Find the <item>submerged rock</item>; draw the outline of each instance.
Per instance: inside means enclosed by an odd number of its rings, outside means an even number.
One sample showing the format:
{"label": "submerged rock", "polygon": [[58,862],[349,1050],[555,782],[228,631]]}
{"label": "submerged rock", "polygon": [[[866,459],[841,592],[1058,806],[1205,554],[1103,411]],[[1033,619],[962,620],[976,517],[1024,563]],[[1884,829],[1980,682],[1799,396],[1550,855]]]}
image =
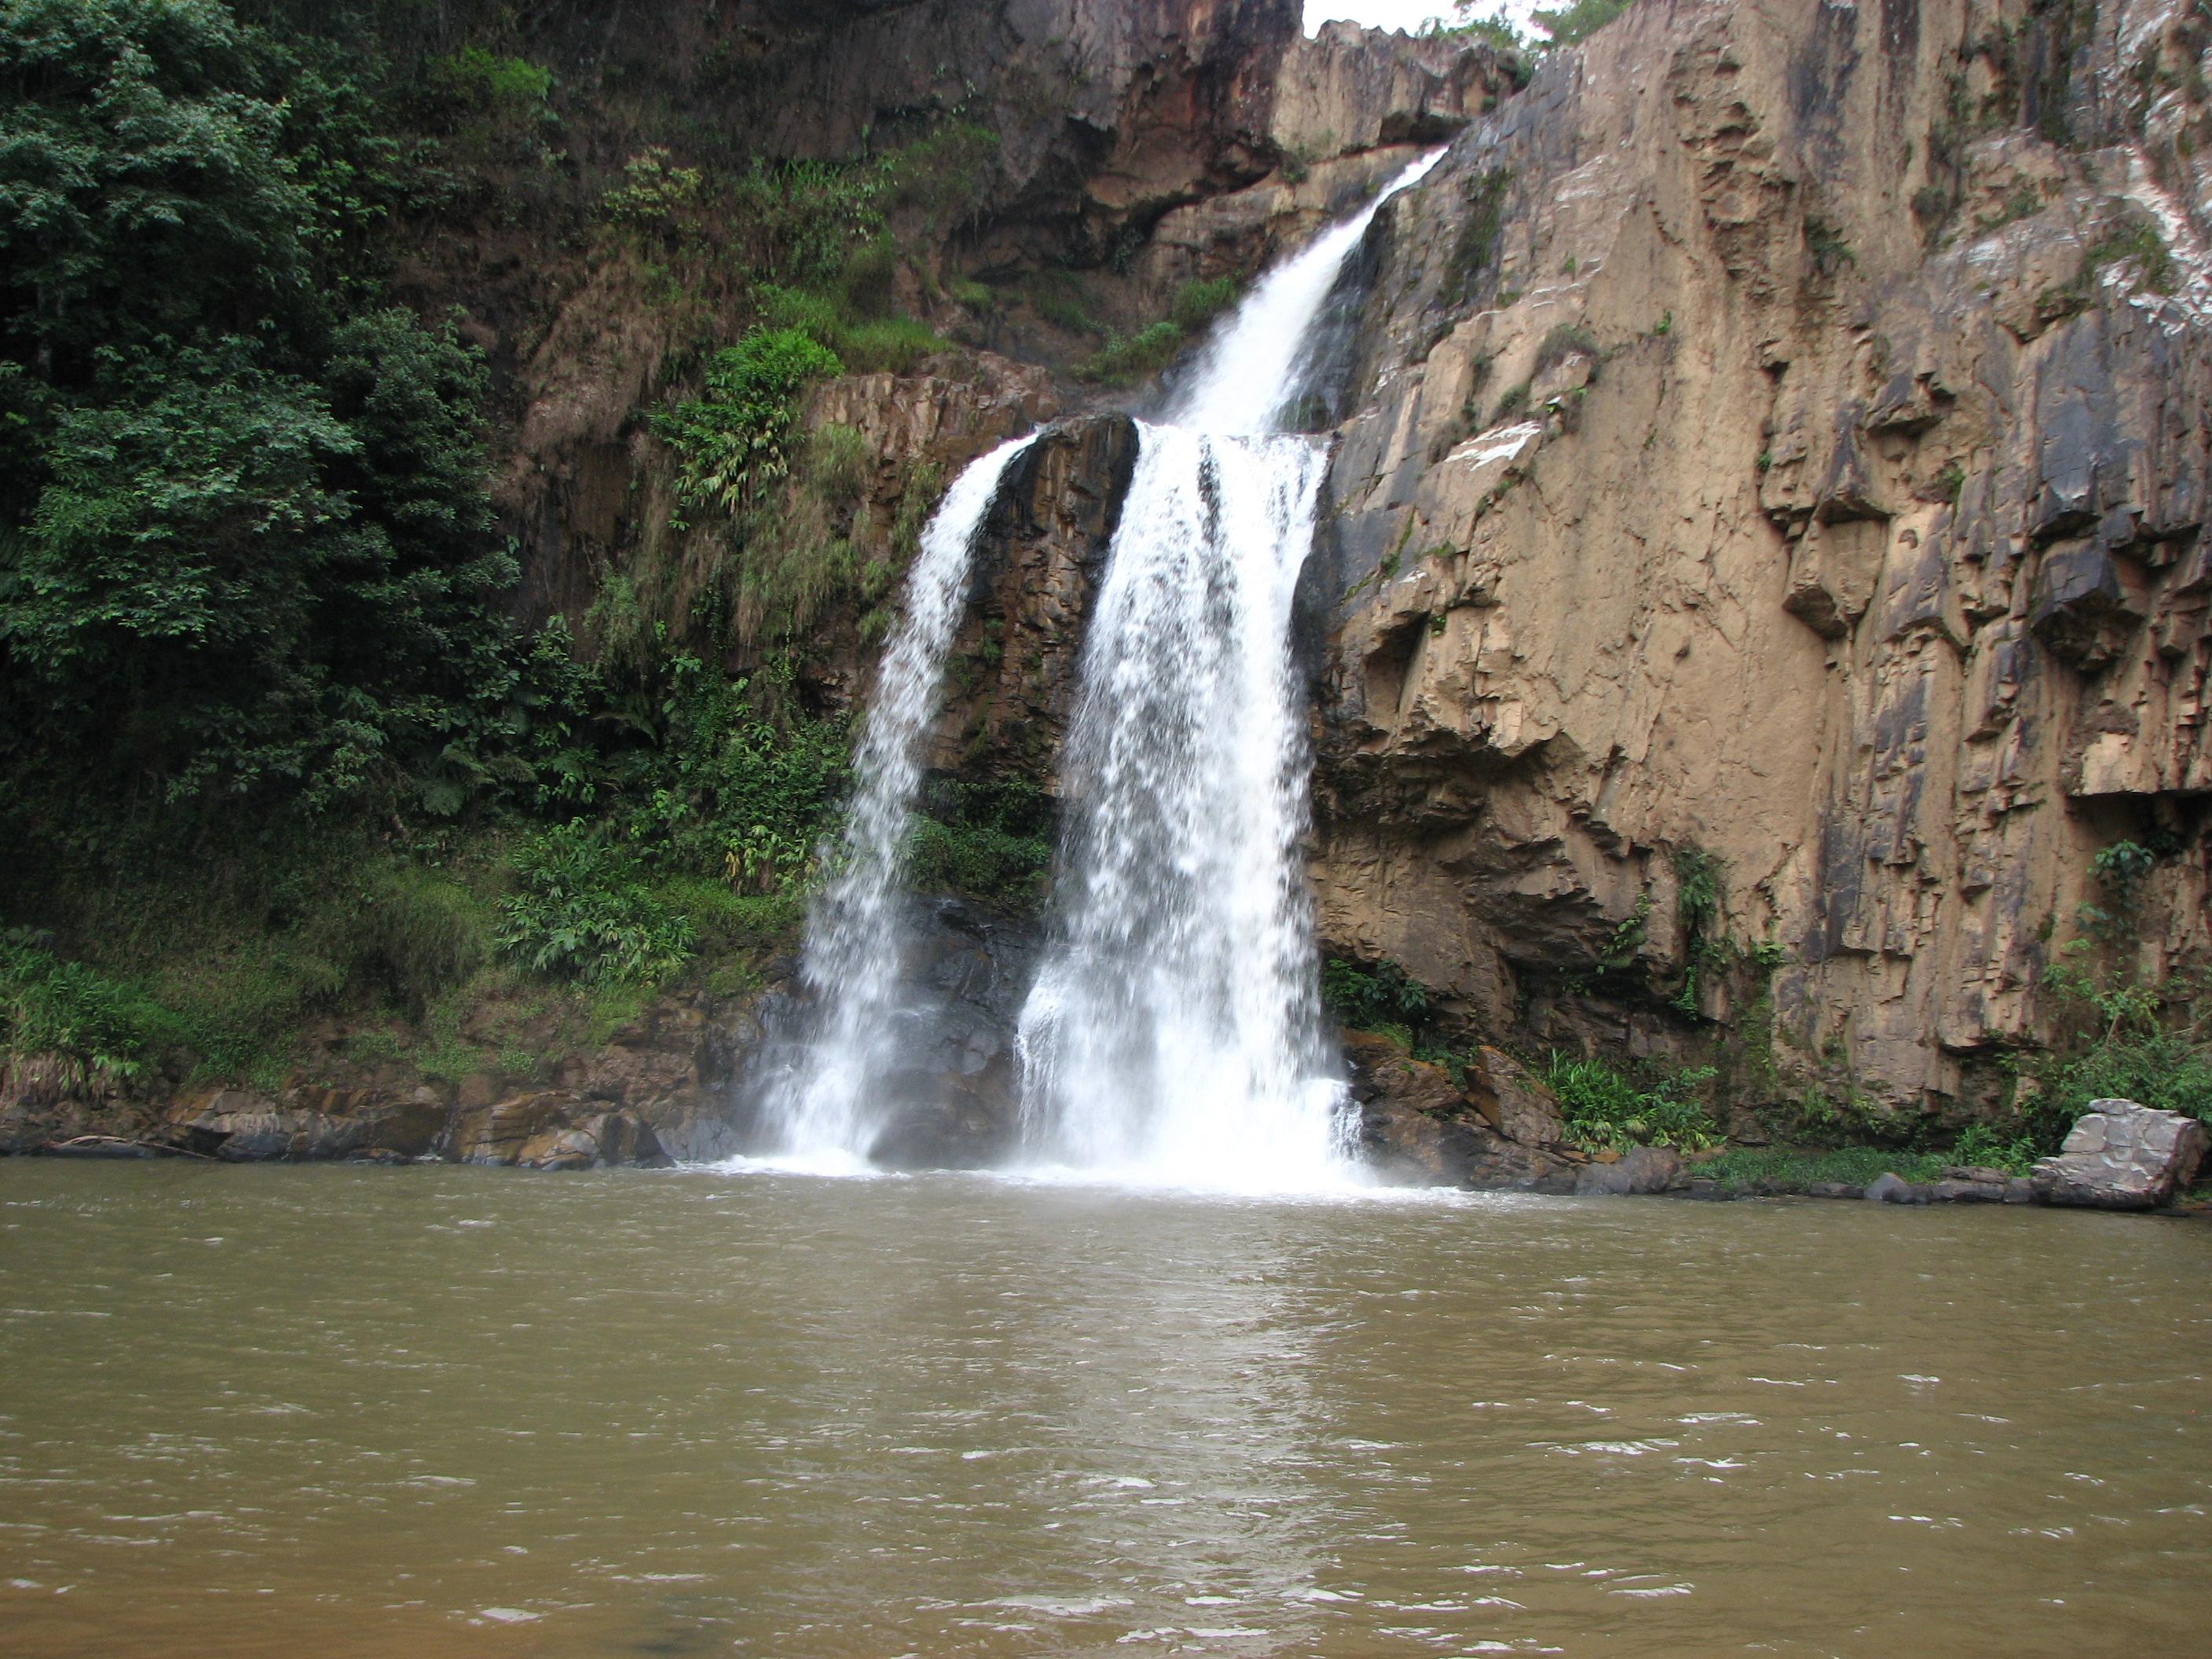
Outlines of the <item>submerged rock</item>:
{"label": "submerged rock", "polygon": [[2191,1118],[2119,1098],[2094,1101],[2068,1135],[2059,1154],[2039,1161],[2030,1179],[2036,1200],[2051,1205],[2130,1210],[2149,1209],[2167,1204],[2193,1180],[2207,1152],[2208,1139],[2204,1127]]}

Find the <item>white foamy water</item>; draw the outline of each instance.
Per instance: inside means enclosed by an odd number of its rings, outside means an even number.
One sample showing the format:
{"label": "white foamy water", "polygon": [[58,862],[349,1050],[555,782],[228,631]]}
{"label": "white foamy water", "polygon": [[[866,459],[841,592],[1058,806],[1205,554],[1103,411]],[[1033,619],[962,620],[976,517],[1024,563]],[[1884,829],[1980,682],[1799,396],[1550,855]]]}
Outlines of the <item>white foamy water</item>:
{"label": "white foamy water", "polygon": [[1081,690],[1062,764],[1064,821],[1054,936],[1020,1020],[1025,1152],[1040,1166],[1153,1184],[1251,1191],[1304,1190],[1355,1184],[1352,1113],[1319,1014],[1311,906],[1299,848],[1308,823],[1308,755],[1302,693],[1289,645],[1295,590],[1310,549],[1327,453],[1322,440],[1281,432],[1285,412],[1301,390],[1323,302],[1381,202],[1423,177],[1441,151],[1408,167],[1371,205],[1262,278],[1203,354],[1167,425],[1148,425],[1081,657]]}
{"label": "white foamy water", "polygon": [[819,1022],[803,1058],[778,1080],[765,1103],[765,1127],[789,1167],[843,1174],[862,1165],[885,1106],[876,1084],[884,1068],[898,1006],[900,854],[922,777],[922,740],[940,705],[945,657],[959,620],[976,536],[1009,465],[1036,440],[1033,435],[1007,441],[975,461],[959,475],[925,528],[906,591],[904,611],[883,661],[876,693],[854,759],[855,794],[837,853],[841,867],[809,915],[801,975],[819,1001]]}

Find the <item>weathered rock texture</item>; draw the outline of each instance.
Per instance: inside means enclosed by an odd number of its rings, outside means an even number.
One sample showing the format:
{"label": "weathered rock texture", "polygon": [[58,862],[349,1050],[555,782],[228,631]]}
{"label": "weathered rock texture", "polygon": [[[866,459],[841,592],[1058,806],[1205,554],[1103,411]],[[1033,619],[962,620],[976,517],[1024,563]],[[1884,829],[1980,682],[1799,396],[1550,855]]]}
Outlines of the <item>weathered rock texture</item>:
{"label": "weathered rock texture", "polygon": [[[2171,0],[2103,5],[1911,0],[1823,6],[1646,0],[1458,138],[1443,167],[1379,216],[1367,253],[1357,399],[1331,474],[1336,515],[1316,580],[1333,609],[1320,726],[1316,874],[1329,947],[1401,962],[1488,1032],[1671,1053],[1717,1030],[1761,1045],[1770,1017],[1785,1047],[1759,1085],[1771,1092],[1812,1079],[1917,1109],[1972,1105],[1993,1089],[1996,1054],[2048,1034],[2055,1009],[2039,981],[2094,892],[2091,854],[2124,836],[2167,848],[2143,906],[2142,970],[2154,975],[2206,949],[2207,629],[2208,328],[2205,27]],[[1771,999],[1745,1007],[1759,976],[1708,970],[1686,985],[1674,854],[1694,847],[1721,860],[1730,937],[1771,943]]]}
{"label": "weathered rock texture", "polygon": [[1460,1081],[1439,1066],[1411,1058],[1386,1036],[1346,1031],[1343,1043],[1351,1076],[1351,1094],[1359,1110],[1359,1142],[1370,1166],[1384,1179],[1405,1184],[1571,1194],[1589,1166],[1582,1153],[1564,1148],[1565,1127],[1549,1091],[1496,1048],[1480,1048]]}
{"label": "weathered rock texture", "polygon": [[2067,1206],[2128,1210],[2153,1208],[2166,1204],[2193,1181],[2208,1150],[2205,1127],[2188,1117],[2124,1100],[2095,1100],[2069,1132],[2059,1154],[2039,1161],[2030,1179],[2037,1201]]}

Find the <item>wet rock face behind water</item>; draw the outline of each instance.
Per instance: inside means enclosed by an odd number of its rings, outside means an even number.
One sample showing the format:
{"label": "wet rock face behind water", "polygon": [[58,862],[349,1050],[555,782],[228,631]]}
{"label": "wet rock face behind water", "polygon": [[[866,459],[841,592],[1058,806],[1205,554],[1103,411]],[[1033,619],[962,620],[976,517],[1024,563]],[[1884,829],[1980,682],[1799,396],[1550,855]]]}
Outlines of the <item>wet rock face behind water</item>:
{"label": "wet rock face behind water", "polygon": [[[866,1156],[889,1168],[983,1168],[1007,1161],[1019,1138],[1019,1077],[1014,1036],[1021,1003],[1033,975],[1039,931],[1033,919],[953,896],[908,897],[898,922],[900,1006],[894,1038],[898,1060],[882,1078],[882,1102],[889,1113]],[[700,1159],[764,1150],[759,1120],[781,1076],[793,1066],[807,1066],[817,1008],[795,973],[751,1006],[736,1084],[724,1094],[720,1115],[675,1147],[678,1158]]]}
{"label": "wet rock face behind water", "polygon": [[1623,938],[1658,984],[1680,984],[1674,851],[1698,846],[1723,860],[1730,933],[1779,947],[1772,988],[1784,1070],[1909,1108],[1977,1105],[1994,1091],[1997,1054],[2049,1035],[2055,1008],[2036,985],[2096,890],[2091,854],[2123,837],[2171,848],[2145,896],[2142,970],[2152,977],[2205,951],[2208,629],[2212,284],[2201,250],[2212,216],[2198,73],[2206,33],[2178,3],[2075,7],[1967,3],[1771,8],[1679,1],[1639,5],[1465,134],[1431,180],[1379,217],[1321,582],[1334,600],[1316,777],[1322,931],[1334,951],[1400,961],[1489,1033],[1665,1054],[1745,1012],[1706,975],[1697,1021],[1588,987]]}
{"label": "wet rock face behind water", "polygon": [[1076,670],[1097,586],[1139,451],[1136,424],[1124,416],[1073,419],[1053,427],[1010,468],[994,508],[980,530],[965,617],[951,646],[943,711],[933,730],[930,763],[940,770],[1024,778],[1056,789],[1058,760],[1076,691]]}

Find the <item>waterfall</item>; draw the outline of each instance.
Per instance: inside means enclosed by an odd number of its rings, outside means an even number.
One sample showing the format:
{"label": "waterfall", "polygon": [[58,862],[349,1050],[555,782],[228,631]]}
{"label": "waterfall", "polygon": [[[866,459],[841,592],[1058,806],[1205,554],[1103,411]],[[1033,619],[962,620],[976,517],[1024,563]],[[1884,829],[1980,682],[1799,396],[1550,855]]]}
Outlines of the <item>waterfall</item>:
{"label": "waterfall", "polygon": [[1307,824],[1308,739],[1290,639],[1294,592],[1310,544],[1326,455],[1322,441],[1281,429],[1302,389],[1323,302],[1381,202],[1425,174],[1440,151],[1408,167],[1370,207],[1263,277],[1208,346],[1164,425],[1148,425],[1080,659],[1081,686],[1061,769],[1065,815],[1054,936],[1020,1018],[1024,1140],[1037,1161],[1144,1180],[1262,1190],[1334,1185],[1349,1177],[1350,1110],[1322,1030],[1302,841]]}
{"label": "waterfall", "polygon": [[939,705],[945,658],[960,618],[976,536],[1007,469],[1036,437],[1006,441],[961,472],[925,528],[908,583],[903,613],[881,665],[877,690],[854,758],[855,793],[836,856],[837,872],[810,910],[801,975],[817,1000],[817,1024],[801,1056],[773,1085],[764,1103],[764,1127],[782,1154],[821,1164],[854,1165],[865,1159],[882,1118],[874,1084],[889,1058],[897,1011],[899,862],[921,776],[923,741]]}

